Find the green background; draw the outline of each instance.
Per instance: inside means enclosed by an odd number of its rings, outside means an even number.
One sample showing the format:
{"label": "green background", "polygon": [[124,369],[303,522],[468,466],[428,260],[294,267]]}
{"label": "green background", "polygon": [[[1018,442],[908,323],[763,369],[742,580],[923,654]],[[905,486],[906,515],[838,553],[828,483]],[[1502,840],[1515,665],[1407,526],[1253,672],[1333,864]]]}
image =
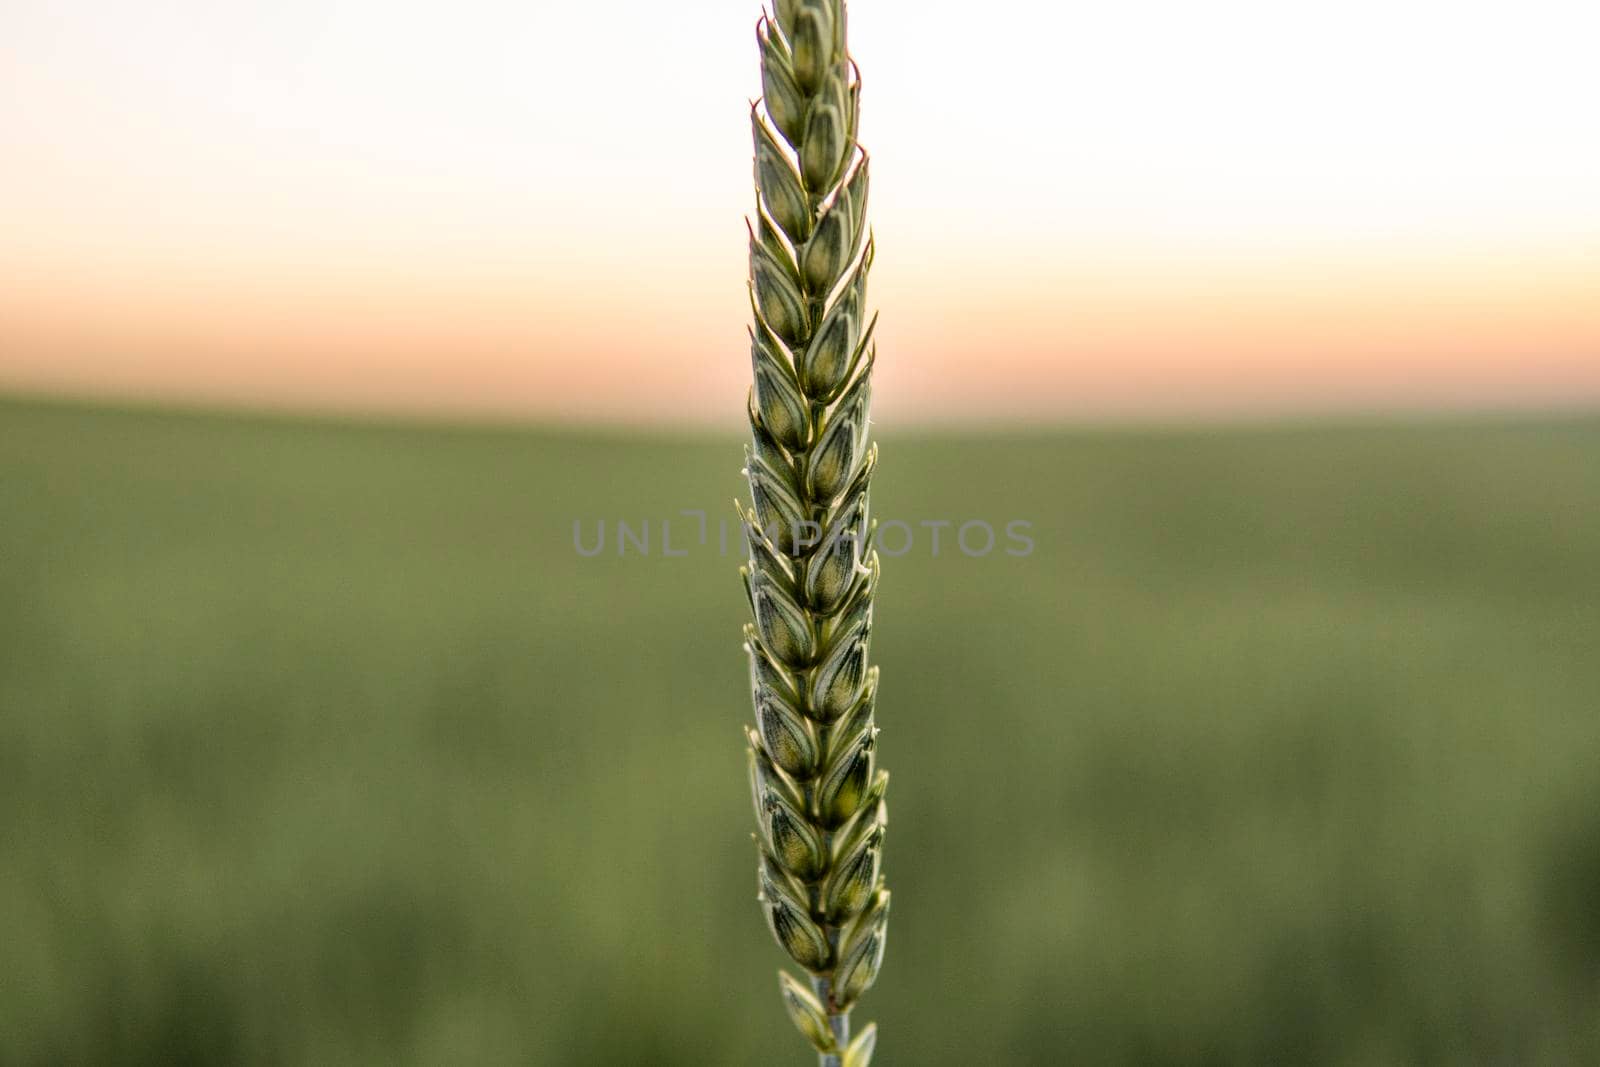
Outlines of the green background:
{"label": "green background", "polygon": [[[211,417],[0,403],[0,1063],[809,1064],[781,1012],[774,973],[782,958],[759,919],[740,727],[748,716],[736,559],[717,554],[715,526],[740,491],[738,435],[687,437]],[[1549,420],[931,435],[884,430],[875,511],[882,518],[1033,522],[1033,555],[966,558],[946,542],[885,561],[873,652],[883,671],[880,757],[892,774],[886,868],[896,899],[885,971],[856,1014],[881,1024],[878,1065],[1600,1063],[1600,420]],[[573,520],[652,522],[652,554],[578,556]],[[683,559],[660,556],[660,521],[688,508],[712,513],[711,545],[695,545],[693,518],[673,525]]]}

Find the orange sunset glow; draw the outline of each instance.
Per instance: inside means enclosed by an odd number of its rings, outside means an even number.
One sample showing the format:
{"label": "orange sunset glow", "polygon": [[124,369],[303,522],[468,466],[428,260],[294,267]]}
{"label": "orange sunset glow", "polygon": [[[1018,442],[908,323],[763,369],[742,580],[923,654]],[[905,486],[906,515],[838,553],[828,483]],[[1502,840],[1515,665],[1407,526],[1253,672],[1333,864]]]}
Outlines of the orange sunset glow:
{"label": "orange sunset glow", "polygon": [[[149,11],[99,0],[70,0],[11,13],[0,46],[0,204],[0,390],[263,407],[589,419],[728,421],[737,416],[748,375],[743,215],[751,202],[747,102],[757,85],[751,31],[760,8],[742,0],[613,4],[173,3]],[[850,31],[865,80],[863,138],[873,156],[879,414],[897,419],[1554,407],[1600,404],[1600,69],[1589,54],[1600,27],[1594,5],[1541,0],[1515,7],[1398,0],[1295,10],[1253,0],[1094,6],[855,0]]]}

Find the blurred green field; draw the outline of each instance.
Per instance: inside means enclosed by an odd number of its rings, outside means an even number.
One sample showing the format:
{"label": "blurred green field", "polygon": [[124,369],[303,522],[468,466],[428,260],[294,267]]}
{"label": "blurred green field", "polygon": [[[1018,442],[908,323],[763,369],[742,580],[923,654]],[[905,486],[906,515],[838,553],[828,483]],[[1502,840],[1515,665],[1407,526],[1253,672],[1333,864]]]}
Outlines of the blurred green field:
{"label": "blurred green field", "polygon": [[[736,562],[673,527],[685,558],[660,556],[659,521],[691,508],[730,518],[741,445],[727,438],[374,425],[111,411],[9,402],[0,415],[0,1063],[808,1064],[774,993],[780,956],[758,918],[740,726],[747,717]],[[968,559],[946,543],[885,561],[875,644],[891,816],[886,868],[897,900],[885,974],[856,1017],[881,1022],[879,1064],[1568,1064],[1600,1061],[1600,419],[978,436],[884,435],[876,512],[886,518],[1033,522],[1034,554]],[[654,554],[578,556],[573,520],[652,520]]]}

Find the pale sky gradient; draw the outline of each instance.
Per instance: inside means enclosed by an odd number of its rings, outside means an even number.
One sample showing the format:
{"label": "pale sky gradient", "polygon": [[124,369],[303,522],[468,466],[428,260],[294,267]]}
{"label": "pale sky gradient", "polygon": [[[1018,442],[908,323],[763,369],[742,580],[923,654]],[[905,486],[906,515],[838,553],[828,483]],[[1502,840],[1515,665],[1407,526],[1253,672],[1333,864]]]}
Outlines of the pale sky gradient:
{"label": "pale sky gradient", "polygon": [[[747,99],[757,91],[753,1],[400,3],[395,0],[0,2],[0,389],[122,394],[246,405],[630,418],[725,418],[739,411],[748,373],[743,214],[751,203]],[[1419,407],[1493,408],[1600,403],[1600,12],[1593,0],[1350,0],[1332,5],[1228,0],[1107,4],[854,0],[850,28],[865,80],[863,138],[874,158],[875,304],[881,309],[878,414],[899,418],[1258,412]]]}

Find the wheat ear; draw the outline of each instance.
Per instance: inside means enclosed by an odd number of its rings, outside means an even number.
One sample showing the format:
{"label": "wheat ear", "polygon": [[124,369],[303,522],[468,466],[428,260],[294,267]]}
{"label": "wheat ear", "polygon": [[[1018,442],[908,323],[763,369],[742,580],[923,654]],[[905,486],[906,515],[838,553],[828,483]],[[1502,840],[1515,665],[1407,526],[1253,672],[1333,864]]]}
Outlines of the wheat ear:
{"label": "wheat ear", "polygon": [[878,568],[867,497],[877,451],[866,442],[874,350],[865,313],[865,286],[874,246],[866,232],[867,158],[857,145],[860,80],[846,47],[846,12],[843,0],[776,0],[776,14],[757,23],[764,97],[752,107],[757,200],[750,236],[753,386],[748,404],[752,438],[745,462],[753,509],[739,508],[751,556],[743,575],[755,623],[745,626],[756,727],[748,730],[751,784],[759,829],[759,901],[777,942],[810,974],[809,987],[780,971],[780,993],[790,1017],[818,1051],[822,1067],[868,1067],[877,1037],[871,1024],[850,1041],[848,1013],[882,966],[890,897],[880,874],[887,774],[875,768],[877,669],[867,662]]}

